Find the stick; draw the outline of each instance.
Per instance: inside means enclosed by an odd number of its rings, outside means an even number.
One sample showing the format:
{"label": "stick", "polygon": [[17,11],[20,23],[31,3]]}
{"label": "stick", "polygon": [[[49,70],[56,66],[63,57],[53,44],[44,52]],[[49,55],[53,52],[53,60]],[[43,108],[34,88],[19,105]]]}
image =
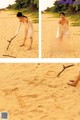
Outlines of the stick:
{"label": "stick", "polygon": [[[10,38],[12,39],[8,41],[9,43],[6,49],[6,52],[8,50],[12,41],[17,35],[16,35],[12,38]],[[2,55],[7,57],[8,56],[9,57],[16,58],[16,57],[9,55]]]}
{"label": "stick", "polygon": [[9,43],[6,49],[7,50],[8,50],[10,45],[12,41],[16,36],[13,37],[13,39],[12,37],[10,41],[8,41]]}
{"label": "stick", "polygon": [[17,58],[14,56],[8,55],[4,55],[3,56],[8,57]]}
{"label": "stick", "polygon": [[63,65],[63,67],[62,71],[59,72],[57,76],[58,78],[60,76],[63,71],[67,68],[74,66],[74,64],[70,65],[67,66]]}

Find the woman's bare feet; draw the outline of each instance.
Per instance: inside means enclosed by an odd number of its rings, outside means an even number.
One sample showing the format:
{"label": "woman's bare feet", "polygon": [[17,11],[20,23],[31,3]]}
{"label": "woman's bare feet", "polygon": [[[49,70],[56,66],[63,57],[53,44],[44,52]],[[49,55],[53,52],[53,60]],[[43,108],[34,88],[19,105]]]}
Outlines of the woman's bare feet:
{"label": "woman's bare feet", "polygon": [[31,47],[30,47],[26,50],[31,50],[33,48]]}
{"label": "woman's bare feet", "polygon": [[70,80],[67,84],[71,86],[72,86],[76,87],[77,83],[75,80]]}
{"label": "woman's bare feet", "polygon": [[77,80],[70,80],[69,83],[66,84],[70,85],[76,87],[76,86],[80,80],[80,71],[76,79]]}
{"label": "woman's bare feet", "polygon": [[21,45],[19,46],[21,47],[26,46],[23,44]]}

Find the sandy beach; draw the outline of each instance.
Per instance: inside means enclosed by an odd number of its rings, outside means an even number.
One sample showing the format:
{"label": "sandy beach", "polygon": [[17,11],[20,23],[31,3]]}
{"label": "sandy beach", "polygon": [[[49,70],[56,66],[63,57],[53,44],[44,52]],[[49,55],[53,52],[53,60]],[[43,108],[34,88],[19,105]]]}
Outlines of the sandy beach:
{"label": "sandy beach", "polygon": [[[62,44],[58,45],[58,46],[62,46],[58,49],[57,44],[58,41],[56,39],[56,35],[58,27],[58,22],[59,18],[55,18],[54,15],[48,14],[42,14],[42,57],[45,58],[80,58],[80,48],[79,50],[80,44],[80,27],[78,26],[72,26],[70,25],[70,38],[66,40],[64,40],[63,46]],[[70,23],[73,22],[69,20]]]}
{"label": "sandy beach", "polygon": [[[23,48],[19,47],[21,44],[22,44],[24,36],[23,38],[23,35],[24,31],[23,30],[23,26],[21,29],[18,35],[13,41],[8,51],[6,51],[6,48],[8,44],[7,40],[9,40],[15,35],[19,22],[19,21],[16,16],[17,15],[13,13],[15,12],[1,11],[0,14],[0,58],[3,58],[3,54],[7,54],[13,56],[17,58],[38,58],[38,23],[33,23],[34,31],[34,37],[33,46],[32,50],[28,51],[27,49],[29,48],[29,40],[26,41],[26,46],[22,47]],[[30,21],[34,22],[31,20],[33,20],[29,14],[27,15],[30,20]]]}
{"label": "sandy beach", "polygon": [[61,77],[57,77],[57,74],[63,69],[63,65],[67,66],[71,64],[54,64],[50,63],[42,64],[38,63],[34,64],[26,63],[28,64],[2,64],[1,62],[0,67],[0,112],[5,111],[7,111],[9,114],[9,120],[26,120],[24,119],[31,120],[80,120],[80,101],[79,103],[80,97],[80,82],[77,86],[77,87],[68,86],[67,83],[69,80],[74,79],[80,70],[80,64],[75,64],[75,66],[68,68],[59,76]]}

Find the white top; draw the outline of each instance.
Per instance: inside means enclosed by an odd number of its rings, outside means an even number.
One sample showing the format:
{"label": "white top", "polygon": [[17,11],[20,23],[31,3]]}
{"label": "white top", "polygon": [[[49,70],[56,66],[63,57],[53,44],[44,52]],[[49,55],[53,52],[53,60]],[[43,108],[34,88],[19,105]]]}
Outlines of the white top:
{"label": "white top", "polygon": [[[28,19],[28,23],[26,22],[23,23],[24,26],[24,37],[33,37],[33,25],[32,24]],[[17,29],[16,34],[17,36],[20,30],[21,26],[22,23],[20,22]]]}
{"label": "white top", "polygon": [[59,23],[58,29],[57,32],[56,38],[60,38],[62,33],[63,35],[64,36],[70,37],[69,36],[70,34],[69,29],[69,25],[66,23],[63,25]]}

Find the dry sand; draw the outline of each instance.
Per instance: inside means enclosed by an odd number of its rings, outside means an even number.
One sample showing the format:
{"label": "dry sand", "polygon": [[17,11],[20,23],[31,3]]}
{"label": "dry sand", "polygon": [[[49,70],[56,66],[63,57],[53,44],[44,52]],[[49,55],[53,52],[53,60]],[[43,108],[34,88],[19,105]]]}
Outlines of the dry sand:
{"label": "dry sand", "polygon": [[[80,58],[80,27],[76,26],[78,27],[70,26],[70,39],[64,40],[64,43],[62,44],[58,44],[57,42],[59,41],[54,38],[56,38],[56,34],[58,27],[58,21],[59,19],[54,17],[53,15],[49,14],[42,14],[42,57],[45,58]],[[60,46],[61,46],[61,48],[57,47]]]}
{"label": "dry sand", "polygon": [[[68,86],[67,83],[70,79],[74,79],[80,70],[80,64],[75,64],[75,66],[69,68],[64,71],[59,78],[56,77],[58,73],[62,70],[62,64],[39,64],[35,63],[37,64],[0,64],[0,112],[5,111],[9,112],[9,120],[80,120],[80,82],[77,87]],[[63,65],[67,65],[69,64],[65,64]]]}
{"label": "dry sand", "polygon": [[[27,40],[26,42],[26,46],[21,48],[22,47],[18,47],[22,44],[23,40],[23,34],[24,30],[23,32],[23,26],[21,29],[18,35],[13,41],[8,51],[6,51],[6,48],[8,44],[7,40],[9,40],[15,35],[19,22],[19,21],[16,16],[13,12],[9,12],[3,11],[1,12],[0,13],[0,57],[3,58],[3,54],[8,54],[14,56],[18,58],[38,58],[38,23],[33,23],[34,31],[34,37],[33,46],[32,50],[29,51],[27,50],[29,46],[29,41],[31,40]],[[28,16],[30,20],[31,21],[33,22],[31,17],[30,16],[29,14]]]}

